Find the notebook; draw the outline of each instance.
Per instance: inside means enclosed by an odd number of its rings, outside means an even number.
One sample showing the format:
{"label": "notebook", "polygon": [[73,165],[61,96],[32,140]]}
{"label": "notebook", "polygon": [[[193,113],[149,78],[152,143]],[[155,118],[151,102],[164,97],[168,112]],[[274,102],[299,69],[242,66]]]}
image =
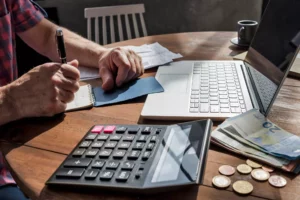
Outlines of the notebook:
{"label": "notebook", "polygon": [[88,85],[81,86],[79,90],[75,94],[74,100],[67,104],[66,111],[71,111],[88,108],[93,106],[97,107],[107,105],[114,104],[128,100],[145,95],[153,93],[163,92],[164,90],[158,81],[153,77],[149,77],[147,78],[137,79],[130,82],[120,87],[106,93],[101,87],[96,87],[92,88],[92,86],[88,84]]}
{"label": "notebook", "polygon": [[67,111],[71,111],[76,110],[83,109],[91,107],[93,107],[94,103],[94,98],[92,94],[92,89],[91,85],[87,84],[89,85],[84,85],[80,87],[78,91],[76,92],[74,96],[74,100],[71,102],[67,104],[66,112]]}

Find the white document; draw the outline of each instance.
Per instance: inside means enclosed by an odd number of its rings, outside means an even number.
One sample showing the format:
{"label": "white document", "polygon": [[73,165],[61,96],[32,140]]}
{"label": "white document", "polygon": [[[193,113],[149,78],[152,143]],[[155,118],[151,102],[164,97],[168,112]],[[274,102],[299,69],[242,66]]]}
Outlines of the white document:
{"label": "white document", "polygon": [[[157,43],[150,44],[146,44],[139,46],[125,46],[121,48],[129,49],[134,51],[142,58],[142,62],[144,66],[144,69],[148,69],[169,63],[173,61],[173,59],[181,58],[182,56],[181,54],[177,53],[177,54],[170,51],[156,42]],[[97,69],[85,67],[79,67],[80,75],[80,80],[86,80],[100,78],[99,73]]]}

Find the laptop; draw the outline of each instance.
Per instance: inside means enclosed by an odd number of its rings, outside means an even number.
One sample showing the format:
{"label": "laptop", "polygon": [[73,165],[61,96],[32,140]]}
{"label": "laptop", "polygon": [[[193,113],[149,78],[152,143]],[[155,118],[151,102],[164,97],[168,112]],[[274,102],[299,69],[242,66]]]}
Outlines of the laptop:
{"label": "laptop", "polygon": [[196,60],[174,62],[160,67],[156,74],[156,78],[165,90],[165,92],[148,95],[141,114],[142,118],[166,120],[188,120],[204,118],[210,118],[216,121],[235,116],[254,108],[260,109],[261,113],[267,116],[286,77],[299,51],[300,23],[299,16],[300,4],[300,0],[270,0],[256,33],[249,48],[245,61],[194,61]]}

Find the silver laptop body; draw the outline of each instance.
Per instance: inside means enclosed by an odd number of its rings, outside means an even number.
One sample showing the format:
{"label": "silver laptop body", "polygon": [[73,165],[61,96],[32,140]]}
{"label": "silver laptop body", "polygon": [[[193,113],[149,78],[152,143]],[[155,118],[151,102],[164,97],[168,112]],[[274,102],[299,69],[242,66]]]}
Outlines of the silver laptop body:
{"label": "silver laptop body", "polygon": [[[258,108],[261,112],[267,116],[274,101],[299,51],[298,44],[300,33],[300,24],[297,19],[297,9],[300,10],[300,1],[290,0],[285,1],[277,0],[271,0],[265,12],[255,36],[249,49],[245,61],[183,61],[175,62],[159,67],[156,77],[165,90],[163,93],[150,94],[147,98],[141,114],[142,118],[173,120],[185,120],[205,118],[210,118],[216,121],[235,116],[253,108]],[[288,12],[282,13],[282,7],[286,8]]]}

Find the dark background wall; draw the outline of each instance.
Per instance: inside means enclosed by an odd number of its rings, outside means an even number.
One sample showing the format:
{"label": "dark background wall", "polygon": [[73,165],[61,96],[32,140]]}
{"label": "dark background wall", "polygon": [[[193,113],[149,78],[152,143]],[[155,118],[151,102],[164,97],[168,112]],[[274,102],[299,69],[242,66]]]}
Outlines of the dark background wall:
{"label": "dark background wall", "polygon": [[[204,31],[236,31],[236,21],[244,19],[260,20],[262,11],[263,0],[35,0],[49,13],[49,19],[85,37],[86,37],[87,23],[84,17],[84,8],[91,7],[122,5],[144,3],[146,12],[144,16],[147,28],[148,35],[163,34],[181,32]],[[34,66],[49,61],[32,50],[28,50],[28,47],[18,40],[17,47],[17,52],[19,69],[20,75]]]}

